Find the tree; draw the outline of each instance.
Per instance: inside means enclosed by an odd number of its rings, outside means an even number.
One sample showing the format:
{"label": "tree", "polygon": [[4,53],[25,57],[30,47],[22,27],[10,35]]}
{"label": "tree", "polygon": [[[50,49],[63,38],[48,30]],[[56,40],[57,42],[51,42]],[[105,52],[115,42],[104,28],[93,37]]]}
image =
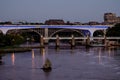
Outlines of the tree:
{"label": "tree", "polygon": [[9,34],[3,35],[1,32],[0,37],[0,47],[9,46],[11,46],[23,43],[24,42],[24,38],[20,35],[15,35]]}
{"label": "tree", "polygon": [[108,37],[120,37],[120,23],[117,24],[113,27],[112,28],[108,28],[106,35]]}

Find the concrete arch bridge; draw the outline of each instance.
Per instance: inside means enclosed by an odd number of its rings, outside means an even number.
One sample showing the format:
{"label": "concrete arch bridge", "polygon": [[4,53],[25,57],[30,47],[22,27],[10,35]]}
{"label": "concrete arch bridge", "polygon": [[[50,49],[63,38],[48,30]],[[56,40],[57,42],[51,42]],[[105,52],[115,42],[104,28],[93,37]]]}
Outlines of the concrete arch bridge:
{"label": "concrete arch bridge", "polygon": [[107,28],[112,26],[108,25],[91,25],[93,26],[89,25],[0,25],[0,29],[3,34],[6,34],[12,31],[25,32],[29,31],[37,33],[40,37],[42,36],[46,41],[47,43],[49,39],[55,39],[56,34],[57,34],[61,37],[64,37],[60,39],[69,39],[70,35],[75,33],[76,34],[75,37],[80,37],[82,36],[83,38],[88,35],[91,37],[93,37],[94,32],[98,30],[102,30],[104,34],[106,31],[106,29],[109,29]]}

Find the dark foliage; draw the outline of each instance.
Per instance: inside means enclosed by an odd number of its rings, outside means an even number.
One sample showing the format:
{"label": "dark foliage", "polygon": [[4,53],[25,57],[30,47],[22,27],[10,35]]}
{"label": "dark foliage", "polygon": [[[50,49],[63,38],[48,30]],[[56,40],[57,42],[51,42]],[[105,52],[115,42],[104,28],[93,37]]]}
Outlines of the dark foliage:
{"label": "dark foliage", "polygon": [[113,27],[108,29],[106,35],[106,36],[111,37],[120,37],[120,23],[117,24]]}
{"label": "dark foliage", "polygon": [[17,35],[3,35],[1,32],[0,37],[0,47],[9,46],[11,46],[22,43],[24,41],[22,37],[23,36]]}

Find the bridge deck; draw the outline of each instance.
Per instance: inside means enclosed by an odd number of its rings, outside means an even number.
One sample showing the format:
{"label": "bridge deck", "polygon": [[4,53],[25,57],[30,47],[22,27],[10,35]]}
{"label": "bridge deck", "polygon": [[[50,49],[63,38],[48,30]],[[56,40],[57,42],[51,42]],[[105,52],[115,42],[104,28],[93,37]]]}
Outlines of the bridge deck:
{"label": "bridge deck", "polygon": [[[50,27],[52,29],[56,28],[57,30],[58,28],[61,29],[62,28],[62,29],[79,29],[79,30],[86,30],[90,32],[90,36],[93,36],[93,34],[96,30],[105,30],[108,29],[108,27],[111,27],[107,25],[0,25],[0,29],[3,33],[6,34],[8,30],[11,30],[11,29],[31,29],[32,28],[32,29],[35,29],[35,28],[42,28],[42,29],[46,29],[46,31],[49,31],[49,30],[47,30],[47,27],[49,29]],[[46,33],[48,33],[46,32]],[[87,33],[88,33],[88,32]]]}
{"label": "bridge deck", "polygon": [[9,28],[20,29],[27,28],[25,29],[30,28],[69,28],[76,29],[89,28],[97,28],[100,29],[98,28],[102,29],[101,28],[106,29],[111,26],[105,25],[0,25],[0,28]]}

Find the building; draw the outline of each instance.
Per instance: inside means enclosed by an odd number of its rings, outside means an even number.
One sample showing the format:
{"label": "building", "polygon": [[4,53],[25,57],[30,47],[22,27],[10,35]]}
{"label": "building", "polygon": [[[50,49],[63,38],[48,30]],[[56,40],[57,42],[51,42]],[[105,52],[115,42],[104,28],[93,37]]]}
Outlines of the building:
{"label": "building", "polygon": [[58,19],[51,19],[46,21],[45,20],[45,25],[65,25],[65,24],[64,20]]}
{"label": "building", "polygon": [[120,23],[120,16],[118,17],[117,18],[117,23]]}
{"label": "building", "polygon": [[120,23],[120,17],[119,16],[117,17],[115,13],[105,13],[104,16],[104,23],[107,24],[111,24]]}
{"label": "building", "polygon": [[87,23],[90,25],[99,25],[100,23],[96,21],[91,21]]}

